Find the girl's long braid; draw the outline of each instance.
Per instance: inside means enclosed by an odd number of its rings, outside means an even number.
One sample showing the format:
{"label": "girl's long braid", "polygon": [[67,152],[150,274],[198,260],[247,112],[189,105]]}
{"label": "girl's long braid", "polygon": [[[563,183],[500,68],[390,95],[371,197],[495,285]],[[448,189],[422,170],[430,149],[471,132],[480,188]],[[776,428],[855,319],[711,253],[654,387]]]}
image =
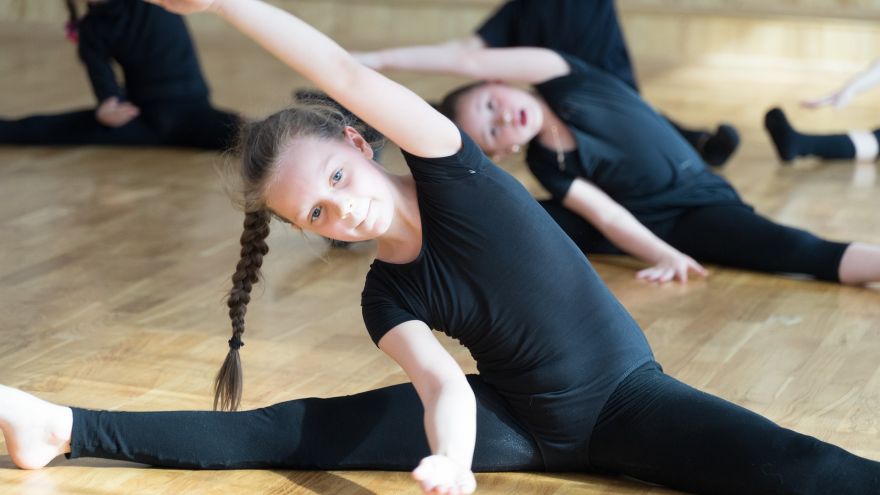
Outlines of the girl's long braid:
{"label": "girl's long braid", "polygon": [[242,369],[239,353],[239,349],[243,344],[241,336],[245,329],[245,317],[252,287],[260,279],[260,268],[264,257],[268,251],[268,246],[265,240],[269,233],[270,213],[264,208],[245,214],[244,226],[240,241],[241,247],[240,260],[232,277],[233,285],[227,301],[232,327],[232,338],[228,341],[230,348],[226,358],[215,379],[214,409],[234,411],[238,409],[241,400],[243,384]]}

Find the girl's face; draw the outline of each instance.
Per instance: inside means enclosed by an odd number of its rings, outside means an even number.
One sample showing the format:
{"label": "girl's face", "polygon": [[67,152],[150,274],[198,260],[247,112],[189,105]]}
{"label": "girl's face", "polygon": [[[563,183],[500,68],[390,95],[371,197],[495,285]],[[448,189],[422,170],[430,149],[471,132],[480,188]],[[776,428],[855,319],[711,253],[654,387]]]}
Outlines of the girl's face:
{"label": "girl's face", "polygon": [[462,95],[456,105],[456,113],[459,125],[481,148],[485,153],[494,159],[498,159],[516,150],[536,136],[540,130],[543,123],[543,110],[537,98],[530,93],[501,83],[488,83],[471,90]]}
{"label": "girl's face", "polygon": [[345,128],[345,139],[337,141],[310,137],[295,139],[279,157],[277,175],[268,186],[266,194],[267,207],[276,214],[302,230],[316,233],[335,240],[354,242],[378,238],[388,230],[394,217],[394,197],[389,177],[372,159],[373,153],[368,143],[353,128]]}

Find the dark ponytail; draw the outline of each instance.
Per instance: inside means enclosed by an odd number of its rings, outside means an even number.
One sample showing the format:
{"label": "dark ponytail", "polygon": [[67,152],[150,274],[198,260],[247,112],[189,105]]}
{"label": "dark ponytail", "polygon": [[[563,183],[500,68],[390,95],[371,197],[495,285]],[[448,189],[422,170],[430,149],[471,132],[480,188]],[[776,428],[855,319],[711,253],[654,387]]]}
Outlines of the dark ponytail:
{"label": "dark ponytail", "polygon": [[233,286],[229,293],[227,303],[232,326],[232,338],[228,340],[229,350],[225,360],[215,379],[214,409],[233,411],[238,409],[241,401],[243,385],[242,368],[238,349],[244,345],[241,338],[245,328],[245,316],[250,297],[252,286],[259,281],[262,262],[268,251],[268,246],[265,240],[269,233],[270,214],[265,208],[254,211],[246,213],[240,242],[241,246],[240,260],[232,277]]}

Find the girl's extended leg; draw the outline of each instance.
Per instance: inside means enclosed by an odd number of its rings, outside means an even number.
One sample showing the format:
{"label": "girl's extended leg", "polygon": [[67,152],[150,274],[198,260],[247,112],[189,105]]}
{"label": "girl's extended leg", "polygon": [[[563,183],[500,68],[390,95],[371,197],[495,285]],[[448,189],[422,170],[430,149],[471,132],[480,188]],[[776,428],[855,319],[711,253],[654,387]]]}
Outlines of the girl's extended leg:
{"label": "girl's extended leg", "polygon": [[791,126],[782,110],[778,108],[774,108],[765,115],[765,126],[770,136],[779,157],[784,162],[789,162],[800,156],[814,156],[824,159],[855,159],[863,161],[875,160],[878,156],[880,136],[880,129],[869,131],[852,131],[845,134],[803,134],[797,131]]}
{"label": "girl's extended leg", "polygon": [[828,281],[841,281],[839,271],[847,244],[828,241],[802,230],[778,224],[758,214],[745,205],[721,205],[693,208],[681,215],[669,233],[665,233],[660,236],[672,246],[699,261],[765,272],[804,274]]}
{"label": "girl's extended leg", "polygon": [[835,446],[779,426],[757,414],[686,385],[664,374],[655,363],[648,363],[626,378],[608,400],[595,427],[589,452],[592,465],[596,468],[695,493],[718,494],[820,494],[857,495],[880,492],[880,463],[861,458]]}
{"label": "girl's extended leg", "polygon": [[[312,398],[289,401],[253,411],[239,412],[189,411],[171,412],[129,412],[91,411],[74,408],[70,457],[96,457],[127,460],[159,466],[193,469],[268,468],[306,469],[362,469],[411,470],[424,457],[430,454],[424,430],[423,407],[411,384],[402,384],[348,396],[323,399]],[[477,439],[473,469],[479,471],[540,470],[543,466],[538,449],[531,437],[515,423],[500,397],[477,376],[468,376],[478,402]]]}
{"label": "girl's extended leg", "polygon": [[117,128],[105,127],[96,121],[93,109],[50,115],[38,115],[15,120],[0,120],[0,144],[41,145],[155,145],[160,143],[159,138],[141,118],[136,118],[127,124]]}

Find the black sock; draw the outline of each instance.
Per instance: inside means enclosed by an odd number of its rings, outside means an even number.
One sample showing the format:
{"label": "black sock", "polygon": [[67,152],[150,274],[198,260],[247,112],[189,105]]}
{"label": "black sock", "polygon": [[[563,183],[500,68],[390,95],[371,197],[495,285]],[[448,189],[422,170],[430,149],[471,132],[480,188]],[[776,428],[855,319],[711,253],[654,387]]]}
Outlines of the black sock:
{"label": "black sock", "polygon": [[706,130],[697,130],[684,128],[679,124],[668,117],[664,116],[669,123],[698,151],[705,162],[712,166],[721,166],[730,158],[738,146],[739,142],[739,137],[737,131],[733,126],[726,124],[722,124],[716,129],[715,133],[711,133]]}
{"label": "black sock", "polygon": [[779,157],[782,161],[787,162],[799,156],[815,156],[825,159],[850,159],[855,157],[855,147],[849,136],[845,134],[825,135],[808,135],[799,133],[792,128],[781,109],[773,107],[765,116],[765,126],[771,137]]}

